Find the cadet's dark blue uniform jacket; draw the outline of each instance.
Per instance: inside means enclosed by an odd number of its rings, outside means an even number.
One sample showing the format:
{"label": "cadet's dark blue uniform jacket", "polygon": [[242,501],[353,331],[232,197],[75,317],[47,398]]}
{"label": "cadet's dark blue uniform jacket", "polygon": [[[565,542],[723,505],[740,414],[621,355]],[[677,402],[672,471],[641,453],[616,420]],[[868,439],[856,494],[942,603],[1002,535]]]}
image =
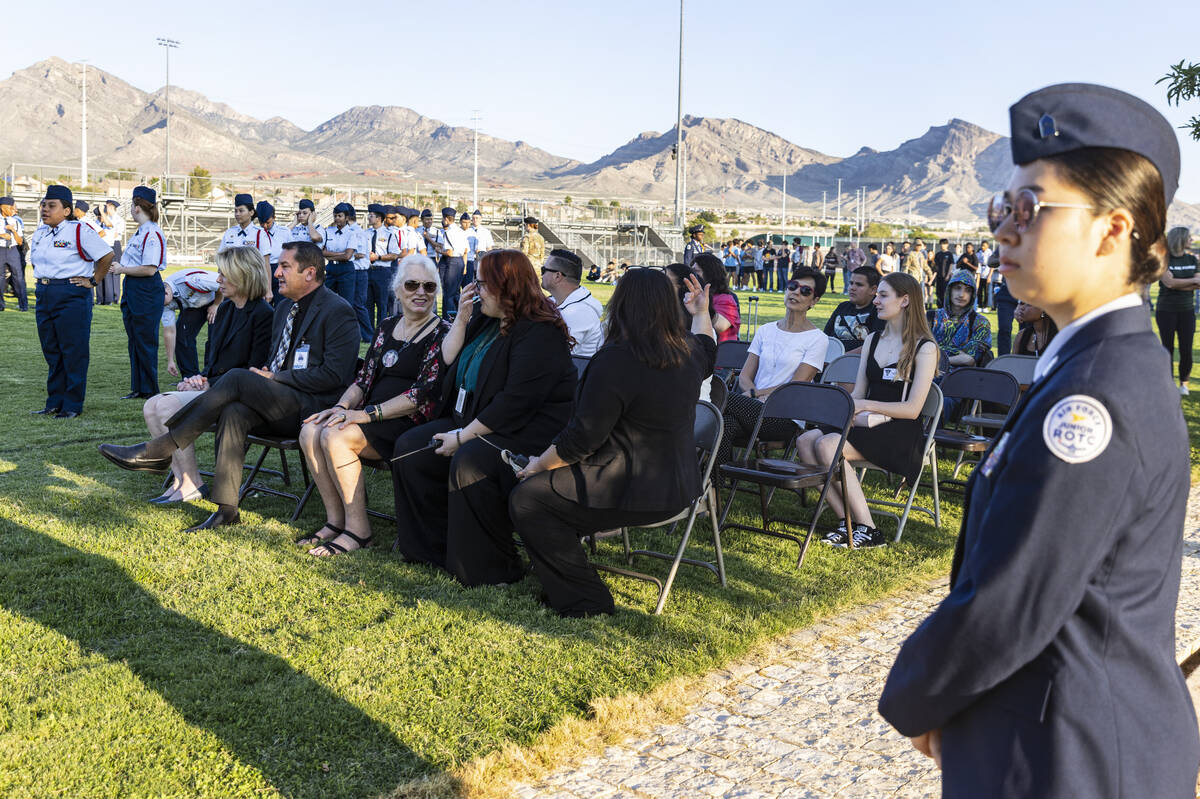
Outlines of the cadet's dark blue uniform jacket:
{"label": "cadet's dark blue uniform jacket", "polygon": [[[941,728],[944,797],[1114,797],[1169,799],[1194,798],[1200,750],[1196,719],[1174,652],[1174,617],[1181,572],[1181,539],[1189,482],[1189,442],[1167,356],[1152,331],[1144,306],[1113,311],[1088,322],[1066,342],[1053,369],[1030,388],[1003,432],[1011,433],[992,465],[974,470],[954,563],[950,594],[903,645],[878,704],[881,714],[906,736]],[[1057,403],[1075,394],[1097,399],[1111,415],[1112,438],[1102,452],[1087,462],[1069,463],[1054,454],[1043,438],[1044,420]]]}

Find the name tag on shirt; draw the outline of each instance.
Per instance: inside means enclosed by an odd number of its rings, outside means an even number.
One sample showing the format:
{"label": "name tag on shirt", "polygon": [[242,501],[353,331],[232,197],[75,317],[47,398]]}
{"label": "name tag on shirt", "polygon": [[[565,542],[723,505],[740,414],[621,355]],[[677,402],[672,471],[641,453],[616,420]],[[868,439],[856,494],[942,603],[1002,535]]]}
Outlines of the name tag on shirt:
{"label": "name tag on shirt", "polygon": [[304,344],[295,349],[292,368],[296,370],[302,370],[307,368],[309,356],[310,345]]}
{"label": "name tag on shirt", "polygon": [[455,408],[455,413],[462,414],[464,411],[468,393],[465,389],[460,388],[456,399]]}
{"label": "name tag on shirt", "polygon": [[882,371],[882,376],[884,380],[891,381],[895,381],[897,376],[897,368],[884,368]]}

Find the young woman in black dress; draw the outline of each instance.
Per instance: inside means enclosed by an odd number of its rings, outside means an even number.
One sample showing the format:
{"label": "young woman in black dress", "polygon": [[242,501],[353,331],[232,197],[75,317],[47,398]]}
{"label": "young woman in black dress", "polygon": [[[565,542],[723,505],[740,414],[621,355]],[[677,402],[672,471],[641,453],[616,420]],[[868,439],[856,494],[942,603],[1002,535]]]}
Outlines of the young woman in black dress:
{"label": "young woman in black dress", "polygon": [[[856,417],[842,454],[849,460],[863,460],[913,481],[921,470],[923,436],[919,417],[937,368],[938,353],[924,313],[922,286],[907,273],[890,273],[881,279],[874,302],[880,319],[887,324],[882,332],[869,335],[865,343],[853,393]],[[883,546],[887,541],[875,525],[860,484],[852,471],[846,489],[849,500],[855,546]],[[826,465],[832,462],[839,436],[819,429],[805,432],[796,440],[801,461]],[[839,517],[844,516],[840,489],[829,492],[828,502]],[[849,540],[843,524],[826,539],[831,544],[845,546]]]}

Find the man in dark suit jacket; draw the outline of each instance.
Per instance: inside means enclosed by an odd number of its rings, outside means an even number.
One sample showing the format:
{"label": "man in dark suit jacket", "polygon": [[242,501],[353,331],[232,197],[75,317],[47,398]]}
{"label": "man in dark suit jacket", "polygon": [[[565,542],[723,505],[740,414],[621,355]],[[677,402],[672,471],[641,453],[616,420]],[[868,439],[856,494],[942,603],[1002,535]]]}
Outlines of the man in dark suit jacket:
{"label": "man in dark suit jacket", "polygon": [[235,523],[239,520],[237,506],[246,437],[251,431],[268,435],[296,435],[305,417],[336,402],[344,388],[353,378],[359,346],[356,313],[346,301],[324,287],[324,259],[319,248],[309,242],[284,243],[275,275],[284,299],[275,309],[269,361],[263,368],[233,369],[217,379],[203,395],[179,411],[167,422],[168,432],[148,442],[130,447],[101,444],[100,453],[120,467],[132,470],[162,471],[169,467],[171,455],[178,448],[189,446],[215,422],[217,426],[216,466],[211,497],[219,509],[191,531]]}

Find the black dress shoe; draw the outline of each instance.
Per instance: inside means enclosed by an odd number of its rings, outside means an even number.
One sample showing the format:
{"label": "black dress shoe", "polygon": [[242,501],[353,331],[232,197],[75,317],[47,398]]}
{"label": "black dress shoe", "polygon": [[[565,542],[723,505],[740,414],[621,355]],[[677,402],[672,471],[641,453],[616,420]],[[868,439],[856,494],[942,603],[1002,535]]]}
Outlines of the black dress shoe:
{"label": "black dress shoe", "polygon": [[60,411],[54,414],[54,418],[61,419],[67,419],[79,417],[81,414],[80,412],[72,411]]}
{"label": "black dress shoe", "polygon": [[145,453],[146,446],[145,443],[127,447],[108,444],[99,445],[98,450],[108,460],[122,468],[133,471],[141,471],[164,472],[170,468],[171,458],[158,459],[147,457]]}
{"label": "black dress shoe", "polygon": [[186,533],[195,532],[227,525],[232,525],[240,522],[240,515],[237,510],[227,513],[220,510],[217,510],[201,523],[183,530]]}
{"label": "black dress shoe", "polygon": [[61,409],[59,408],[42,408],[44,409],[36,410],[31,412],[32,415],[54,415],[59,413]]}
{"label": "black dress shoe", "polygon": [[135,399],[147,399],[156,395],[155,393],[147,392],[131,392],[121,397],[122,400]]}

